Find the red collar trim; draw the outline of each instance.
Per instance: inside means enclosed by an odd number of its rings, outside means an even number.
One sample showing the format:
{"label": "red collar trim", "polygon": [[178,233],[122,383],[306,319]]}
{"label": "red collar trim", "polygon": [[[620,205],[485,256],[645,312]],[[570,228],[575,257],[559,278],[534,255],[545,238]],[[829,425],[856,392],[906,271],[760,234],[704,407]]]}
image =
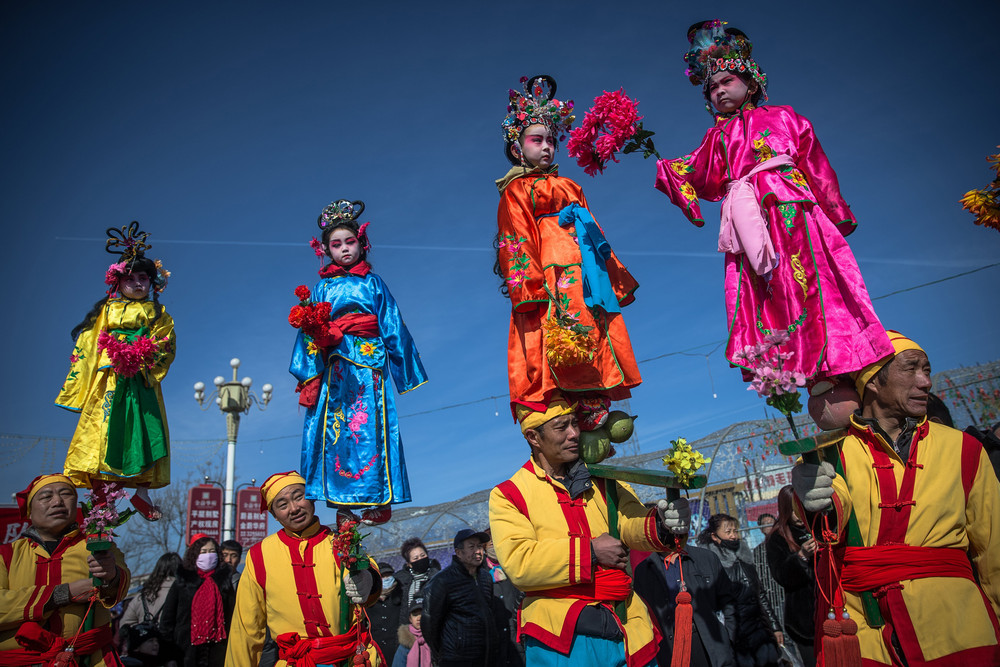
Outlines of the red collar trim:
{"label": "red collar trim", "polygon": [[335,263],[331,263],[323,267],[319,272],[320,277],[325,278],[330,278],[351,275],[361,277],[365,277],[371,271],[371,267],[367,262],[361,261],[351,267],[346,269],[340,266]]}

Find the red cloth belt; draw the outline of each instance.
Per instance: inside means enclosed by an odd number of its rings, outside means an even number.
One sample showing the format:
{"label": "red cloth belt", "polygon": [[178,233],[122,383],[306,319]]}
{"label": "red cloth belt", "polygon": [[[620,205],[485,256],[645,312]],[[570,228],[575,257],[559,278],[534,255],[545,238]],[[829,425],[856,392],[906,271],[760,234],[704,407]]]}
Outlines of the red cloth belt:
{"label": "red cloth belt", "polygon": [[589,602],[617,602],[626,600],[631,592],[632,588],[632,580],[624,571],[599,567],[595,572],[593,580],[594,581],[531,592],[528,595],[555,598],[565,598],[583,600]]}
{"label": "red cloth belt", "polygon": [[335,347],[341,342],[345,334],[363,337],[374,337],[379,334],[378,319],[374,314],[356,313],[350,313],[332,320],[325,325],[325,333],[315,338],[314,343],[320,347]]}
{"label": "red cloth belt", "polygon": [[965,551],[961,549],[924,547],[904,545],[884,545],[867,547],[846,547],[842,577],[842,585],[845,590],[853,592],[872,591],[901,581],[935,577],[956,577],[974,580],[973,572]]}
{"label": "red cloth belt", "polygon": [[371,643],[371,637],[367,630],[361,631],[356,623],[347,634],[315,638],[302,637],[297,633],[291,632],[278,635],[275,639],[278,646],[279,658],[286,661],[289,667],[314,667],[318,664],[331,664],[338,663],[354,656],[358,645],[366,647]]}
{"label": "red cloth belt", "polygon": [[[12,667],[17,667],[41,664],[50,665],[58,654],[69,647],[70,640],[50,632],[37,623],[29,622],[23,624],[14,637],[23,648],[0,651],[0,664]],[[73,653],[78,656],[87,656],[99,651],[105,656],[105,663],[118,664],[115,660],[108,661],[109,653],[114,656],[112,644],[113,638],[110,626],[104,626],[81,633],[73,643]]]}

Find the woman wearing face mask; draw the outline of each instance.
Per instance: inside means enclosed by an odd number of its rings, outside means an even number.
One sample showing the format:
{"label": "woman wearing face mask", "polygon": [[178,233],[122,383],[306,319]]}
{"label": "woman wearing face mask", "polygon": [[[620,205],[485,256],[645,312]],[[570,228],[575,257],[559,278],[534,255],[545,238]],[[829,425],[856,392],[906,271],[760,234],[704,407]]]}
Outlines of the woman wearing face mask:
{"label": "woman wearing face mask", "polygon": [[394,574],[402,593],[402,606],[400,612],[399,625],[409,625],[408,610],[420,593],[427,581],[441,570],[440,565],[436,561],[431,561],[425,546],[419,538],[414,537],[404,541],[400,551],[404,561],[404,567]]}
{"label": "woman wearing face mask", "polygon": [[394,568],[388,562],[378,562],[377,567],[382,579],[382,591],[377,601],[367,609],[372,637],[381,649],[387,661],[395,655],[398,644],[398,638],[399,618],[401,613],[403,593],[395,577]]}
{"label": "woman wearing face mask", "polygon": [[735,588],[737,628],[733,639],[735,655],[738,667],[760,667],[777,664],[779,657],[779,647],[784,641],[777,618],[765,596],[754,565],[751,551],[740,538],[738,521],[734,517],[724,514],[716,514],[709,518],[707,528],[698,536],[698,542],[718,556]]}
{"label": "woman wearing face mask", "polygon": [[217,542],[206,535],[196,535],[184,555],[175,580],[164,604],[160,619],[160,631],[164,641],[174,653],[177,663],[183,667],[209,667],[224,664],[229,624],[234,610],[235,594],[231,581],[231,572],[228,566],[220,561],[220,550]]}

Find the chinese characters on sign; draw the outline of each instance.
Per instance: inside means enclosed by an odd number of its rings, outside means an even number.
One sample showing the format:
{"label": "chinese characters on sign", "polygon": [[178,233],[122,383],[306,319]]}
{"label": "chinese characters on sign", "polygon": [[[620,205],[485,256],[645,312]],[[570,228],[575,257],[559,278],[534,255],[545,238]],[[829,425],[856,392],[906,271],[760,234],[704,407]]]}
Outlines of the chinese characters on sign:
{"label": "chinese characters on sign", "polygon": [[235,540],[243,546],[244,550],[262,540],[268,535],[267,514],[260,511],[260,487],[249,487],[240,490],[237,494],[236,507]]}
{"label": "chinese characters on sign", "polygon": [[213,485],[202,484],[191,488],[189,492],[187,518],[187,532],[186,543],[190,543],[190,536],[201,532],[214,540],[219,541],[222,533],[223,525],[223,490]]}

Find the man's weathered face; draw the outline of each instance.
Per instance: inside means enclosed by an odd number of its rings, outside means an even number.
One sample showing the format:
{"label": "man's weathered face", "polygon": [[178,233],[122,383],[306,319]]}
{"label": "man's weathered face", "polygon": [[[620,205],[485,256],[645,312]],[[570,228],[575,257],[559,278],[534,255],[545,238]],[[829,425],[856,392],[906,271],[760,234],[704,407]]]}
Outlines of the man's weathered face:
{"label": "man's weathered face", "polygon": [[63,482],[54,482],[43,487],[35,493],[31,501],[29,516],[31,524],[39,531],[47,536],[56,536],[62,533],[75,519],[75,510],[77,502],[77,493],[74,487]]}
{"label": "man's weathered face", "polygon": [[924,416],[927,412],[928,396],[931,386],[931,367],[928,357],[923,351],[910,349],[899,353],[888,365],[884,385],[877,375],[868,385],[866,392],[873,391],[875,402],[884,413],[891,417],[900,418],[910,417],[917,418]]}
{"label": "man's weathered face", "polygon": [[221,560],[231,568],[236,569],[241,559],[241,555],[236,551],[229,549],[222,549]]}
{"label": "man's weathered face", "polygon": [[579,457],[579,441],[580,431],[576,414],[568,414],[554,418],[535,429],[529,429],[525,434],[532,447],[536,448],[541,457],[554,467],[574,463]]}
{"label": "man's weathered face", "polygon": [[461,563],[468,567],[477,567],[482,564],[484,557],[484,547],[482,542],[476,537],[472,537],[463,541],[462,546],[456,548],[456,556]]}
{"label": "man's weathered face", "polygon": [[305,497],[305,487],[301,484],[292,484],[280,491],[272,502],[271,507],[272,514],[284,528],[291,532],[298,533],[302,531],[312,523],[315,511],[313,502]]}

